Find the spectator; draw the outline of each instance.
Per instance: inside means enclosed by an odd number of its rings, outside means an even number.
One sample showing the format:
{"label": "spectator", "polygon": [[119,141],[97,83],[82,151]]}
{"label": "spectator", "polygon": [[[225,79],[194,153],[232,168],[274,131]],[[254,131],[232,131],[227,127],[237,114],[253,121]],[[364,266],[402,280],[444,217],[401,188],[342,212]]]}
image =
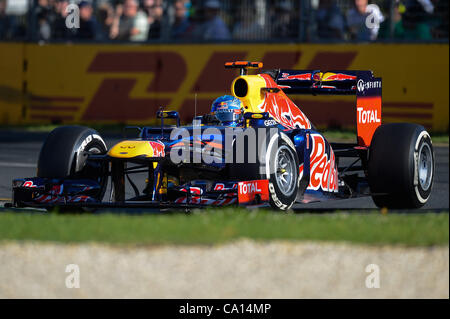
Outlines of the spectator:
{"label": "spectator", "polygon": [[434,8],[435,16],[435,23],[434,27],[432,31],[433,38],[442,39],[448,39],[449,35],[449,2],[446,0],[439,0],[435,2],[435,10]]}
{"label": "spectator", "polygon": [[255,40],[260,39],[264,36],[262,27],[256,20],[257,13],[255,7],[250,2],[246,2],[240,6],[238,13],[238,18],[236,23],[233,29],[233,39],[242,40]]}
{"label": "spectator", "polygon": [[51,37],[51,29],[50,25],[51,7],[48,0],[39,0],[35,10],[35,14],[37,19],[37,36],[39,40],[49,40]]}
{"label": "spectator", "polygon": [[124,5],[118,4],[116,7],[116,12],[110,32],[110,38],[125,41],[129,40],[132,41],[142,41],[147,39],[148,31],[148,23],[146,15],[142,11],[138,10],[138,4],[137,0],[125,0]]}
{"label": "spectator", "polygon": [[[401,39],[405,38],[405,29],[404,29],[402,16],[405,11],[405,6],[398,0],[396,0],[393,6],[393,14],[389,17],[381,24],[378,38],[387,39]],[[386,11],[390,10],[390,7],[386,7]],[[391,22],[392,24],[392,31],[391,28]]]}
{"label": "spectator", "polygon": [[204,22],[199,24],[195,31],[195,37],[200,39],[207,40],[229,40],[231,37],[230,33],[225,23],[219,15],[220,9],[220,2],[216,0],[207,0],[204,5]]}
{"label": "spectator", "polygon": [[188,38],[191,30],[192,25],[188,17],[188,9],[185,3],[185,1],[181,0],[176,0],[173,6],[174,10],[175,20],[171,28],[171,38],[177,39]]}
{"label": "spectator", "polygon": [[406,11],[403,16],[403,23],[405,30],[405,37],[409,39],[422,40],[428,40],[432,39],[431,29],[432,19],[432,15],[434,12],[434,7],[433,3],[429,0],[406,0],[405,3]]}
{"label": "spectator", "polygon": [[52,38],[60,40],[61,39],[67,39],[70,35],[69,30],[66,26],[66,18],[68,14],[68,12],[66,12],[67,7],[69,3],[68,0],[58,0],[55,5],[55,9],[56,17],[53,23],[52,28]]}
{"label": "spectator", "polygon": [[347,16],[347,23],[350,33],[351,38],[360,41],[370,41],[376,40],[380,26],[380,23],[384,21],[384,17],[381,12],[380,8],[375,4],[368,4],[368,0],[355,0],[353,8],[348,11]]}
{"label": "spectator", "polygon": [[7,39],[12,38],[12,28],[13,20],[11,16],[6,15],[6,0],[0,0],[0,40],[3,39]]}
{"label": "spectator", "polygon": [[149,13],[148,19],[149,25],[148,39],[157,39],[161,37],[161,28],[163,15],[164,11],[163,9],[162,2],[160,1],[155,1],[155,4],[150,8]]}
{"label": "spectator", "polygon": [[276,39],[285,39],[296,38],[298,35],[299,27],[298,20],[293,15],[294,11],[291,2],[285,0],[276,3],[275,10],[274,21],[272,25],[272,37]]}
{"label": "spectator", "polygon": [[345,25],[345,19],[336,3],[332,0],[320,0],[319,7],[316,13],[317,33],[318,38],[323,39],[336,39],[334,40],[344,39]]}
{"label": "spectator", "polygon": [[151,12],[152,9],[155,5],[155,0],[143,0],[142,3],[142,8],[144,12],[145,13],[146,13],[150,20]]}
{"label": "spectator", "polygon": [[114,9],[112,5],[108,2],[102,2],[99,6],[97,12],[97,19],[99,23],[99,29],[100,35],[97,37],[100,39],[107,39],[109,34],[110,34],[111,27],[114,19]]}
{"label": "spectator", "polygon": [[93,9],[91,4],[86,1],[81,1],[78,6],[79,6],[80,22],[80,28],[76,29],[75,38],[84,40],[89,39],[96,39],[98,34],[98,27],[96,19],[93,16]]}

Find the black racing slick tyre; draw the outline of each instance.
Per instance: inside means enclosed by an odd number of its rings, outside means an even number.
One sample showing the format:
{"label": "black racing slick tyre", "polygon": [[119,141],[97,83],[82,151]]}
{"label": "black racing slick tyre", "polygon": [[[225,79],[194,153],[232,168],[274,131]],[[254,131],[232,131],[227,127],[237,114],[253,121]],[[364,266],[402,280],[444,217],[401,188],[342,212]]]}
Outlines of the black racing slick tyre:
{"label": "black racing slick tyre", "polygon": [[277,137],[272,137],[269,143],[267,151],[268,155],[266,163],[266,178],[269,179],[269,186],[270,204],[273,208],[283,210],[288,210],[294,203],[296,199],[299,185],[299,162],[297,153],[293,142],[284,134],[280,132]]}
{"label": "black racing slick tyre", "polygon": [[88,154],[104,154],[108,151],[105,143],[97,131],[83,126],[63,126],[53,130],[46,139],[40,151],[37,168],[37,176],[44,178],[57,178],[62,179],[67,178],[90,179],[98,181],[102,188],[96,197],[101,200],[106,189],[108,168],[106,163],[91,162],[87,161]]}
{"label": "black racing slick tyre", "polygon": [[435,157],[430,136],[423,126],[407,123],[393,123],[379,126],[373,136],[369,151],[368,172],[368,180],[373,200],[378,207],[395,208],[420,208],[428,201],[432,187],[435,169]]}
{"label": "black racing slick tyre", "polygon": [[[249,155],[255,149],[251,142],[245,142],[245,157],[243,163],[237,163],[233,157],[234,163],[229,165],[229,177],[232,179],[246,180],[267,179],[269,182],[269,202],[272,207],[278,210],[288,210],[294,203],[297,196],[299,180],[299,162],[295,146],[288,136],[276,129],[262,128],[255,129],[257,145],[256,152],[256,164]],[[232,152],[236,155],[239,151],[234,143]]]}

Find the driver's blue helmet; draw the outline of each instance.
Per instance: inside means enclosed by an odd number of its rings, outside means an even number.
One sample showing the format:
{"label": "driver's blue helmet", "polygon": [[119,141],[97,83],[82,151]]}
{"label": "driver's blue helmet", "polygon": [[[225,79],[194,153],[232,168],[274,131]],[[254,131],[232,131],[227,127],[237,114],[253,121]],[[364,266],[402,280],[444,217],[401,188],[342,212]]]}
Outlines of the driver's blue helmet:
{"label": "driver's blue helmet", "polygon": [[225,95],[216,99],[212,104],[211,113],[220,121],[222,125],[227,126],[236,126],[242,123],[243,115],[243,103],[237,98],[230,95]]}

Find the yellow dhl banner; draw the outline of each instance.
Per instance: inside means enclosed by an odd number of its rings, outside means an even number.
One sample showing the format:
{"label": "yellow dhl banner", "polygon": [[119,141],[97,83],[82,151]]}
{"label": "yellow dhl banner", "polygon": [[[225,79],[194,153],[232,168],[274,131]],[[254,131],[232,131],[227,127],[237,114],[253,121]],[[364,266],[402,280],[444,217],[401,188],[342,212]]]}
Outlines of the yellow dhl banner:
{"label": "yellow dhl banner", "polygon": [[[287,44],[194,45],[165,45],[43,44],[0,43],[0,124],[53,123],[116,123],[143,124],[152,122],[159,107],[179,111],[183,121],[191,121],[196,108],[197,115],[209,112],[212,101],[218,96],[230,93],[230,85],[238,71],[224,69],[224,62],[239,60],[262,61],[265,68],[340,70],[372,70],[375,76],[383,77],[383,122],[414,122],[438,131],[448,131],[449,101],[449,44],[381,44],[339,45]],[[317,126],[354,126],[356,117],[355,96],[315,96],[299,95],[290,97]]]}

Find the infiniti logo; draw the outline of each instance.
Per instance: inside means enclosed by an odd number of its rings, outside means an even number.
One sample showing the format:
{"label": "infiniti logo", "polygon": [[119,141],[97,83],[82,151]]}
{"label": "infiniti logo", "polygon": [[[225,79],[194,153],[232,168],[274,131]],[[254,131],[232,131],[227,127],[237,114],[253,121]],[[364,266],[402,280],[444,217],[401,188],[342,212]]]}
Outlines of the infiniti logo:
{"label": "infiniti logo", "polygon": [[364,90],[364,82],[361,78],[360,80],[358,80],[357,84],[357,88],[359,92],[363,92]]}
{"label": "infiniti logo", "polygon": [[370,89],[381,88],[381,81],[372,81],[364,82],[364,80],[360,79],[359,79],[357,83],[357,88],[358,92],[362,92],[366,89]]}

